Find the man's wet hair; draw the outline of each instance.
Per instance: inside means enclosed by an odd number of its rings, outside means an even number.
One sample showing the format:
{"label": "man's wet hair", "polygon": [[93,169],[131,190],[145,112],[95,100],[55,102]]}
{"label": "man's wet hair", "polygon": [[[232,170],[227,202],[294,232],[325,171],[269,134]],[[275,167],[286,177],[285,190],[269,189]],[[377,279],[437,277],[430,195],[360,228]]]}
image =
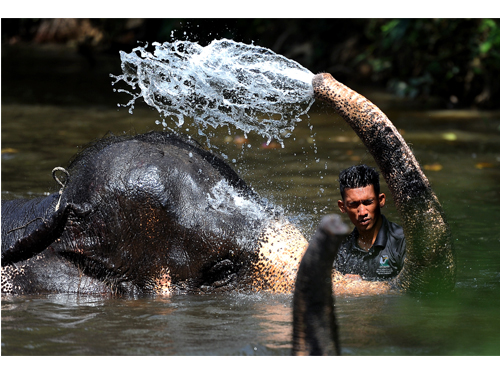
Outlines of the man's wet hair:
{"label": "man's wet hair", "polygon": [[369,166],[363,164],[361,165],[355,165],[341,171],[339,175],[339,179],[340,191],[343,201],[344,199],[345,189],[354,188],[362,188],[373,184],[375,193],[377,196],[380,194],[380,190],[379,173],[373,168]]}

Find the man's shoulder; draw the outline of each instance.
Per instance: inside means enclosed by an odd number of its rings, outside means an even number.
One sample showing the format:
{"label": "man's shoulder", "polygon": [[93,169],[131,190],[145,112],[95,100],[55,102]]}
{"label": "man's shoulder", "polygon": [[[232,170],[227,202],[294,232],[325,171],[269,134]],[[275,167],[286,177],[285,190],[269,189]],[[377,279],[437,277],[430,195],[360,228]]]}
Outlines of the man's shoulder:
{"label": "man's shoulder", "polygon": [[405,238],[403,228],[399,225],[386,219],[387,225],[388,230],[391,236],[396,238],[399,239],[403,239]]}

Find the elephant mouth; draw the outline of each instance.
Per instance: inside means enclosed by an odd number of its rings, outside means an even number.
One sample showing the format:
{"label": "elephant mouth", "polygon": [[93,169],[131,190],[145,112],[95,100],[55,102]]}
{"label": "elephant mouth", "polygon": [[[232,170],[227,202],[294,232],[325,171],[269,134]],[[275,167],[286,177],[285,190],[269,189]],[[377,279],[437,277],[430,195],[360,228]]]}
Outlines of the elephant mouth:
{"label": "elephant mouth", "polygon": [[239,279],[238,274],[239,269],[231,260],[226,259],[216,263],[203,272],[201,276],[191,280],[189,279],[181,280],[177,279],[175,274],[173,275],[168,267],[162,268],[158,274],[146,283],[145,287],[156,294],[165,295],[171,295],[180,294],[188,290],[192,292],[208,293],[233,290],[237,288]]}

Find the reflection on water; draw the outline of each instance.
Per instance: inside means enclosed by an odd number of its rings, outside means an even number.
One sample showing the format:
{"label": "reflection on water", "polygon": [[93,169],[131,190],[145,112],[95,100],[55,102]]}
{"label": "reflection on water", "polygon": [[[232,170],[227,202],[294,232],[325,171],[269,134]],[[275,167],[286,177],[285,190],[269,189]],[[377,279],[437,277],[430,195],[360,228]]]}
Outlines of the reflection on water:
{"label": "reflection on water", "polygon": [[[496,114],[451,112],[444,113],[388,110],[388,115],[403,132],[430,180],[443,205],[450,224],[458,261],[457,291],[450,297],[392,295],[369,297],[337,297],[336,303],[344,355],[500,355],[500,324],[498,317],[500,294],[500,236],[497,224],[500,220],[500,116]],[[158,355],[289,355],[291,346],[291,296],[235,295],[220,296],[178,296],[170,298],[149,297],[134,299],[73,296],[2,297],[2,355],[103,354]],[[301,123],[285,142],[285,148],[262,145],[262,138],[249,135],[249,143],[234,142],[237,132],[228,137],[226,128],[209,134],[215,151],[223,155],[256,191],[285,210],[303,229],[307,237],[311,236],[321,216],[335,211],[338,194],[336,178],[340,169],[359,162],[373,164],[372,158],[340,118],[330,115],[315,105],[309,124]],[[2,105],[2,199],[37,196],[58,189],[50,174],[53,167],[66,165],[79,146],[104,135],[108,130],[118,133],[127,130],[142,132],[156,128],[157,113],[136,107],[133,115],[122,109],[13,105]],[[386,216],[398,222],[393,204],[384,208]]]}
{"label": "reflection on water", "polygon": [[[145,297],[134,299],[65,295],[2,297],[2,355],[239,355],[250,356],[289,355],[291,351],[291,296],[260,294],[197,295],[165,297]],[[336,303],[343,355],[499,355],[500,340],[498,321],[499,298],[492,300],[465,296],[459,288],[458,295],[444,299],[430,297],[418,298],[401,295],[366,297],[338,297]]]}
{"label": "reflection on water", "polygon": [[247,295],[234,295],[220,296],[200,296],[146,297],[138,299],[111,298],[65,295],[53,295],[41,297],[5,297],[2,302],[2,354],[31,355],[208,355],[286,355],[290,353],[291,323],[291,296]]}

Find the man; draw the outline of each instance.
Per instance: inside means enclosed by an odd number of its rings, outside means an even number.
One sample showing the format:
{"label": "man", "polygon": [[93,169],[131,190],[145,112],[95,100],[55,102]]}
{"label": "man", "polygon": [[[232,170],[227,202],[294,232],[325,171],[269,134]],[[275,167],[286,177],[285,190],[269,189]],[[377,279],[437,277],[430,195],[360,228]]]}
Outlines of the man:
{"label": "man", "polygon": [[381,209],[385,204],[385,193],[380,193],[379,174],[375,169],[365,165],[358,165],[346,169],[340,172],[339,177],[340,190],[342,199],[337,202],[341,212],[348,215],[355,228],[341,246],[334,264],[336,270],[350,278],[373,281],[390,279],[396,276],[402,268],[405,255],[406,245],[402,227],[387,220],[381,213]]}

